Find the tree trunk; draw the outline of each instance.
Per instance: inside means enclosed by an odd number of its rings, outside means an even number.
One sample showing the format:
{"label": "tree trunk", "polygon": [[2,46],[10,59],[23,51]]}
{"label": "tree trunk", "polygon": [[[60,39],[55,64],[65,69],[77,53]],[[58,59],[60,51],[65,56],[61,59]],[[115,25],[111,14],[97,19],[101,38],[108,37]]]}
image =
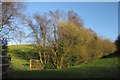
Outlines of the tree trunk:
{"label": "tree trunk", "polygon": [[61,69],[63,64],[63,56],[60,60],[60,64],[59,68]]}
{"label": "tree trunk", "polygon": [[42,66],[43,64],[43,62],[41,52],[39,52],[40,59]]}
{"label": "tree trunk", "polygon": [[46,64],[46,58],[47,60],[46,55],[45,51],[44,50],[44,64]]}

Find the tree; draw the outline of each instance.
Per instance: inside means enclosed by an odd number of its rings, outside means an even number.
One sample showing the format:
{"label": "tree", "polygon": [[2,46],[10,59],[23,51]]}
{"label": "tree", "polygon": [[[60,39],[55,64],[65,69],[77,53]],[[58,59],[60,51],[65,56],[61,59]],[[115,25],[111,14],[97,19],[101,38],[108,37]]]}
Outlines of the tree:
{"label": "tree", "polygon": [[115,42],[116,45],[118,50],[120,50],[120,36],[119,34]]}
{"label": "tree", "polygon": [[14,3],[16,2],[4,2],[1,4],[0,5],[2,5],[2,9],[0,6],[0,20],[2,17],[2,21],[0,21],[0,41],[4,42],[8,40],[5,38],[7,38],[10,31],[14,31],[16,27],[15,25],[15,21],[18,17],[19,15],[20,17],[22,7],[23,7],[21,3],[16,3],[18,2]]}
{"label": "tree", "polygon": [[32,32],[31,33],[34,38],[36,47],[40,57],[39,56],[42,65],[45,66],[47,61],[46,45],[47,30],[48,24],[48,20],[46,16],[47,15],[40,15],[36,14],[32,16],[34,17],[33,18],[35,22],[34,24],[32,19],[28,17],[24,18],[25,23],[27,24],[30,30],[32,30]]}
{"label": "tree", "polygon": [[76,12],[72,11],[68,11],[67,16],[68,16],[68,20],[75,23],[80,27],[83,27],[84,26],[82,20],[78,15]]}
{"label": "tree", "polygon": [[[34,44],[36,45],[40,56],[40,60],[44,67],[47,63],[47,61],[49,54],[46,53],[47,47],[50,46],[51,46],[51,50],[52,50],[54,55],[56,55],[56,51],[58,50],[56,50],[58,45],[57,44],[57,38],[58,40],[57,31],[57,25],[59,21],[60,17],[62,13],[62,12],[57,11],[55,12],[50,11],[48,14],[41,15],[37,14],[33,15],[33,18],[35,22],[32,22],[34,21],[30,18],[29,17],[25,18],[24,17],[24,21],[26,22],[26,25],[27,23],[30,30],[31,28],[32,32],[31,32],[34,38],[36,43]],[[51,57],[52,59],[51,59],[54,64],[52,64],[56,66],[54,67],[57,67],[57,61],[58,63],[57,58],[56,56],[54,57],[55,59],[54,61],[53,58]],[[53,36],[50,35],[55,35]],[[50,45],[51,44],[53,45]]]}
{"label": "tree", "polygon": [[21,43],[22,45],[22,42],[26,40],[27,37],[25,31],[24,33],[23,29],[18,29],[18,31],[14,31],[12,37],[11,35],[11,39],[15,40],[13,41],[18,41],[20,45]]}
{"label": "tree", "polygon": [[2,5],[2,25],[0,27],[0,35],[1,33],[0,38],[9,34],[10,31],[13,31],[18,27],[14,24],[18,23],[18,16],[20,18],[21,13],[22,15],[22,11],[21,11],[23,8],[23,4],[22,3],[12,2],[3,2]]}
{"label": "tree", "polygon": [[[86,43],[81,43],[84,42],[80,39],[82,38],[80,34],[82,33],[82,29],[81,31],[82,26],[80,27],[76,26],[79,25],[73,22],[69,21],[67,22],[60,22],[58,26],[59,26],[58,29],[58,37],[59,35],[58,40],[60,39],[64,45],[61,47],[65,48],[62,50],[64,50],[60,56],[60,65],[64,65],[63,64],[65,61],[66,56],[70,55],[68,56],[71,58],[68,58],[72,61],[74,61],[70,59],[73,59],[73,56],[76,62],[78,57],[79,58],[77,54],[78,53],[79,53],[80,46],[84,45]],[[61,49],[60,51],[62,51]],[[75,58],[76,56],[76,60]],[[73,32],[75,33],[72,33]],[[73,55],[74,54],[76,55]]]}
{"label": "tree", "polygon": [[[44,61],[43,59],[45,65],[47,60],[46,47],[46,39],[47,35],[46,37],[47,33],[47,29],[49,21],[47,20],[47,16],[45,15],[42,16],[38,15],[34,15],[34,17],[37,23],[38,23],[39,29],[40,34],[38,33],[40,36],[41,34],[42,44],[42,51],[40,52],[43,52],[44,59],[43,57]],[[39,44],[40,44],[40,43],[39,42]]]}
{"label": "tree", "polygon": [[52,64],[53,64],[55,68],[61,68],[60,63],[60,54],[59,56],[60,53],[58,51],[61,46],[60,47],[61,41],[58,40],[58,36],[59,38],[57,31],[58,27],[57,26],[61,19],[62,20],[63,20],[64,12],[58,10],[54,12],[53,11],[49,11],[48,16],[49,14],[50,19],[49,19],[51,27],[51,31],[52,31],[51,35],[53,35],[53,37],[49,35],[48,40],[50,47],[51,45],[51,50],[52,51],[51,54],[52,52],[51,57]]}
{"label": "tree", "polygon": [[[15,24],[19,21],[16,22],[16,21],[18,18],[19,15],[20,17],[22,6],[22,4],[20,3],[15,2],[17,3],[7,2],[9,3],[5,2],[1,3],[3,4],[0,3],[0,45],[1,43],[0,47],[2,47],[2,55],[3,57],[7,55],[8,49],[8,45],[7,47],[9,33],[12,31],[15,31],[16,27],[17,28]],[[4,58],[2,58],[2,63],[8,63],[8,58],[6,61],[6,57]],[[7,70],[7,66],[4,66],[3,68],[3,72],[5,70],[6,71]],[[2,5],[2,8],[1,6]]]}
{"label": "tree", "polygon": [[[69,53],[70,50],[72,46],[73,43],[72,41],[70,42],[67,40],[68,38],[69,37],[69,40],[71,37],[70,35],[69,36],[65,36],[67,34],[67,31],[66,30],[68,30],[68,28],[66,28],[64,29],[59,26],[66,27],[66,26],[62,25],[61,20],[62,22],[67,22],[68,21],[68,22],[73,22],[73,23],[76,23],[78,25],[79,24],[79,27],[82,27],[83,25],[82,22],[80,21],[80,19],[78,16],[74,11],[69,11],[67,14],[63,12],[57,10],[57,11],[54,12],[50,11],[49,14],[50,15],[50,23],[52,28],[52,27],[53,33],[54,36],[52,37],[49,36],[48,41],[50,46],[51,45],[51,50],[52,52],[51,53],[53,54],[51,56],[53,57],[51,59],[52,59],[52,63],[54,65],[55,68],[62,68],[64,65],[63,64],[64,63],[64,58],[67,56],[67,53]],[[62,37],[62,34],[64,35],[64,37]],[[69,25],[69,23],[67,25]],[[67,39],[65,37],[67,37]],[[72,30],[73,28],[71,29]],[[70,39],[73,40],[73,39]],[[63,32],[63,31],[65,31]],[[72,43],[70,44],[70,43]],[[78,26],[77,27],[78,27]],[[70,32],[71,33],[71,32]],[[65,39],[64,38],[65,38]],[[75,41],[75,40],[74,40]],[[69,45],[68,45],[69,44]],[[68,47],[69,46],[69,47]]]}

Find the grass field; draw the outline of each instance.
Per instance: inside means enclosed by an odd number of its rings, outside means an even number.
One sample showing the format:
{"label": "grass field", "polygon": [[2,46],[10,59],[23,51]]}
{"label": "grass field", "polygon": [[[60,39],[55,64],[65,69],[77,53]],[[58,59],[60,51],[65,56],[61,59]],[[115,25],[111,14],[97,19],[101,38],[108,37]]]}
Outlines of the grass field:
{"label": "grass field", "polygon": [[[28,56],[30,59],[30,55],[29,54],[31,53],[32,47],[30,46],[11,46],[9,47],[10,51],[9,54],[10,54],[12,58],[11,65],[12,63],[11,68],[11,69],[9,73],[10,73],[10,77],[17,78],[117,78],[118,76],[118,56],[108,57],[110,58],[105,58],[94,60],[90,62],[81,64],[76,66],[71,66],[67,68],[59,69],[54,69],[56,70],[51,69],[41,70],[42,71],[38,70],[31,70],[30,71],[29,66],[24,66],[24,64],[29,64],[28,59],[29,58],[25,58],[25,56]],[[19,55],[16,53],[13,52],[16,50],[20,50],[18,51],[22,50],[23,51],[22,55],[23,55],[24,52],[24,58],[19,53]]]}
{"label": "grass field", "polygon": [[30,68],[27,66],[24,65],[29,63],[29,59],[34,58],[34,55],[37,53],[34,53],[33,48],[32,46],[22,45],[17,46],[19,45],[17,45],[13,45],[15,46],[9,46],[9,53],[8,54],[12,57],[11,60],[11,69],[16,70],[27,70]]}

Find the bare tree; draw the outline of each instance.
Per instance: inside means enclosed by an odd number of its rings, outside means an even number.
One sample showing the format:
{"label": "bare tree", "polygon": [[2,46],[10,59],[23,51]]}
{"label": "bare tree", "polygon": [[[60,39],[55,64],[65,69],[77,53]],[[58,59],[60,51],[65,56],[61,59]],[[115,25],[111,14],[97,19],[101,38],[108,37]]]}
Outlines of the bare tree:
{"label": "bare tree", "polygon": [[22,44],[23,40],[25,43],[26,37],[27,39],[26,33],[22,30],[24,29],[19,29],[19,30],[12,33],[11,39],[15,41],[19,42],[19,44]]}
{"label": "bare tree", "polygon": [[47,31],[48,23],[49,25],[49,20],[47,19],[47,15],[40,15],[42,16],[38,15],[34,15],[34,17],[36,21],[38,24],[39,28],[42,41],[42,45],[43,51],[42,50],[43,54],[44,58],[43,57],[44,61],[44,63],[45,65],[47,60],[46,47],[46,43]]}
{"label": "bare tree", "polygon": [[67,16],[68,14],[68,20],[75,23],[80,27],[83,27],[83,25],[84,27],[83,22],[76,12],[72,11],[68,11]]}
{"label": "bare tree", "polygon": [[[46,44],[49,44],[49,47],[51,43],[52,45],[51,44],[52,48],[52,51],[54,51],[53,54],[56,55],[54,58],[56,58],[54,59],[56,60],[52,59],[53,63],[55,63],[56,67],[58,65],[57,56],[57,46],[58,46],[57,43],[58,36],[57,35],[57,25],[60,20],[60,18],[62,14],[63,13],[58,11],[54,12],[51,11],[47,14],[41,15],[37,14],[33,15],[33,19],[32,17],[27,17],[25,18],[24,16],[23,20],[28,24],[28,26],[32,31],[33,36],[35,40],[39,53],[41,63],[44,65],[46,65],[47,61],[48,58],[47,58],[49,54],[46,53],[46,49],[48,45]],[[54,35],[54,37],[51,37],[51,35]]]}
{"label": "bare tree", "polygon": [[[40,15],[36,14],[32,17],[34,18],[32,19],[29,17],[24,18],[24,20],[28,25],[28,27],[32,30],[32,34],[35,40],[36,44],[37,47],[39,52],[40,60],[43,65],[44,66],[47,62],[46,46],[46,37],[48,24],[49,22],[46,15]],[[33,21],[34,19],[35,23]]]}
{"label": "bare tree", "polygon": [[58,23],[62,20],[63,20],[63,16],[65,15],[64,12],[58,10],[54,12],[52,11],[51,11],[48,13],[50,17],[50,23],[53,31],[52,35],[53,33],[54,37],[51,37],[49,36],[48,40],[51,46],[51,50],[53,54],[51,55],[52,63],[53,64],[55,68],[59,68],[59,61],[58,57],[59,59],[58,50],[58,44],[59,46],[58,42],[59,44],[58,40],[57,27]]}
{"label": "bare tree", "polygon": [[0,27],[0,35],[1,33],[0,38],[4,36],[9,34],[10,31],[14,31],[17,27],[15,24],[19,22],[18,18],[19,19],[20,19],[20,15],[21,15],[23,11],[21,10],[24,8],[22,3],[18,2],[3,2],[2,5],[2,25]]}

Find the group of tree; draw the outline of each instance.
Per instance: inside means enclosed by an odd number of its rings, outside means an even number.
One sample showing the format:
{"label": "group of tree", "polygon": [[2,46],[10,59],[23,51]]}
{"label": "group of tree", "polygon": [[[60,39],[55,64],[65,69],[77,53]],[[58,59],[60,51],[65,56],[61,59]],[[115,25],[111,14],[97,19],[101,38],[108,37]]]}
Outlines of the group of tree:
{"label": "group of tree", "polygon": [[[18,37],[20,42],[21,42],[21,39],[22,35],[26,32],[20,32],[23,31],[18,29],[21,29],[17,26],[16,25],[20,20],[18,19],[21,19],[22,23],[24,23],[29,31],[31,32],[29,35],[33,42],[34,41],[33,47],[34,45],[38,55],[35,56],[39,56],[39,59],[44,67],[45,68],[55,68],[59,69],[64,67],[77,65],[84,62],[92,60],[97,58],[101,58],[103,56],[111,54],[116,50],[115,44],[113,43],[108,39],[103,39],[98,36],[93,30],[85,28],[83,23],[81,19],[78,15],[78,14],[73,11],[64,12],[62,11],[56,10],[58,11],[50,11],[46,13],[40,14],[41,13],[34,14],[31,16],[21,14],[21,7],[23,7],[21,3],[3,3],[2,6],[2,24],[0,30],[1,35],[0,36],[1,37],[5,36],[5,35],[10,33],[12,31],[17,31],[21,34],[16,36]],[[20,37],[17,36],[19,35]]]}
{"label": "group of tree", "polygon": [[38,52],[41,63],[45,68],[51,67],[52,68],[61,68],[69,66],[77,65],[86,61],[89,61],[97,58],[101,58],[103,56],[111,54],[116,50],[115,45],[108,39],[103,39],[98,36],[97,35],[93,30],[85,28],[83,23],[80,17],[73,11],[69,11],[66,13],[62,11],[56,10],[58,11],[49,11],[48,13],[40,14],[33,14],[33,16],[29,17],[24,16],[23,20],[27,26],[29,30],[30,32],[31,30],[31,35],[32,41],[33,39],[35,43],[34,44],[35,47]]}

